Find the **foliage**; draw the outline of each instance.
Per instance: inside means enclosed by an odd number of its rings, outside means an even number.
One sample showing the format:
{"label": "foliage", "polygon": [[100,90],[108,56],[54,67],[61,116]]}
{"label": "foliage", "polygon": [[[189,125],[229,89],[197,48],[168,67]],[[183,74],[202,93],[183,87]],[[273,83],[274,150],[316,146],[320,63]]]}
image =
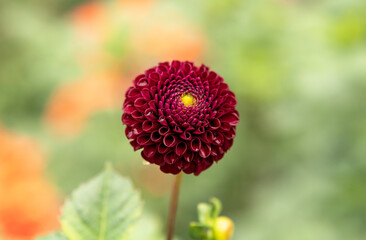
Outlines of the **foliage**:
{"label": "foliage", "polygon": [[126,236],[132,226],[135,225],[141,214],[142,204],[139,198],[139,194],[134,190],[130,181],[119,176],[108,166],[104,172],[87,183],[79,187],[66,202],[63,207],[61,217],[61,224],[64,235],[60,234],[55,234],[47,237],[44,239],[59,239],[82,240],[100,240],[104,239],[109,240],[119,240]]}

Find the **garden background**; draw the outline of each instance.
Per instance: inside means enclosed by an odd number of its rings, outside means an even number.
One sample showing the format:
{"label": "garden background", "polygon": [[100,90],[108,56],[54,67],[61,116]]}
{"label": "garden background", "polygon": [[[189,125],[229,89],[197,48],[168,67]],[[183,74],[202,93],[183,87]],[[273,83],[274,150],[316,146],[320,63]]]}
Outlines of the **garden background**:
{"label": "garden background", "polygon": [[237,97],[240,120],[234,145],[222,160],[198,176],[184,175],[176,228],[179,239],[188,239],[188,222],[196,220],[196,205],[214,196],[222,200],[224,208],[223,213],[235,222],[234,240],[360,240],[366,237],[366,3],[362,0],[117,0],[94,1],[76,0],[52,1],[27,0],[22,1],[0,0],[0,240],[27,240],[58,229],[59,207],[72,190],[101,171],[106,162],[111,162],[120,174],[132,179],[136,187],[140,189],[145,203],[143,217],[137,228],[136,239],[163,240],[172,176],[161,173],[156,165],[145,165],[139,153],[134,153],[125,136],[121,118],[124,93],[136,75],[161,61],[190,60],[198,64],[204,63],[223,76]]}

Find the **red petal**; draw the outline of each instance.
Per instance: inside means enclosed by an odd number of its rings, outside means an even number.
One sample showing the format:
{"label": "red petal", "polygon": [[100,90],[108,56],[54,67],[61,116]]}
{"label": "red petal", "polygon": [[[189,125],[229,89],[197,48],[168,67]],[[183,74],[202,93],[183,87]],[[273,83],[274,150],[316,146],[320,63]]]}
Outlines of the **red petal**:
{"label": "red petal", "polygon": [[209,144],[202,144],[202,145],[199,151],[199,155],[203,158],[207,158],[211,153],[211,145]]}
{"label": "red petal", "polygon": [[125,134],[128,139],[132,139],[136,136],[133,134],[133,131],[131,127],[127,126],[125,130]]}
{"label": "red petal", "polygon": [[163,171],[165,173],[177,174],[182,171],[180,170],[176,167],[173,165],[166,164],[160,167],[161,171]]}
{"label": "red petal", "polygon": [[146,78],[142,78],[140,79],[136,82],[136,86],[138,86],[140,88],[147,87],[149,84],[147,79]]}
{"label": "red petal", "polygon": [[179,156],[181,156],[186,152],[187,148],[187,144],[185,142],[182,142],[178,143],[175,147],[175,153]]}
{"label": "red petal", "polygon": [[134,100],[139,97],[141,96],[140,92],[137,88],[131,87],[126,93],[126,97],[132,100]]}
{"label": "red petal", "polygon": [[192,136],[190,132],[189,131],[185,131],[179,136],[184,140],[191,140],[192,138]]}
{"label": "red petal", "polygon": [[219,128],[220,128],[221,124],[220,120],[216,118],[215,118],[211,120],[209,124],[210,129],[215,130]]}
{"label": "red petal", "polygon": [[236,126],[239,122],[239,116],[235,113],[229,113],[221,117],[221,122],[230,124],[232,126]]}
{"label": "red petal", "polygon": [[156,151],[156,146],[154,145],[148,145],[150,146],[145,146],[143,150],[143,152],[147,158],[150,158],[154,156],[157,150]]}
{"label": "red petal", "polygon": [[158,131],[160,135],[164,135],[163,136],[165,135],[170,131],[168,127],[162,126],[164,127],[160,127]]}
{"label": "red petal", "polygon": [[149,79],[151,84],[156,85],[156,83],[160,81],[160,75],[158,73],[154,72],[149,75]]}
{"label": "red petal", "polygon": [[236,135],[236,131],[234,127],[229,130],[231,131],[225,132],[223,133],[225,138],[225,139],[229,140],[234,139],[235,135]]}
{"label": "red petal", "polygon": [[150,90],[147,88],[145,88],[141,90],[141,94],[144,99],[148,102],[151,100]]}
{"label": "red petal", "polygon": [[144,146],[142,146],[138,144],[136,139],[132,141],[129,143],[133,146],[134,150],[135,151],[136,151],[142,148]]}
{"label": "red petal", "polygon": [[175,136],[171,134],[167,134],[169,135],[165,135],[163,141],[164,145],[168,147],[172,147],[176,145],[177,141]]}
{"label": "red petal", "polygon": [[132,103],[128,104],[127,104],[123,107],[123,111],[128,114],[131,114],[134,110],[135,112],[135,109]]}
{"label": "red petal", "polygon": [[183,170],[185,172],[183,173],[190,174],[196,171],[196,164],[193,162],[191,162],[188,168],[187,168]]}
{"label": "red petal", "polygon": [[190,151],[186,151],[183,157],[186,162],[191,162],[192,161],[194,157],[194,153]]}
{"label": "red petal", "polygon": [[224,149],[226,151],[231,147],[233,143],[233,139],[229,140],[228,140],[224,142],[223,150]]}
{"label": "red petal", "polygon": [[224,139],[224,137],[222,133],[218,132],[216,132],[213,139],[213,144],[217,145],[221,145],[223,143]]}
{"label": "red petal", "polygon": [[167,147],[162,143],[161,142],[158,146],[158,152],[162,154],[164,154],[169,151],[169,148]]}
{"label": "red petal", "polygon": [[207,131],[203,134],[202,134],[201,138],[204,142],[208,143],[212,143],[214,135],[213,137],[213,135],[211,131]]}
{"label": "red petal", "polygon": [[124,113],[122,116],[122,120],[123,124],[127,125],[131,125],[131,124],[135,123],[135,121],[131,116],[131,115]]}
{"label": "red petal", "polygon": [[140,97],[141,98],[137,98],[134,102],[134,105],[137,110],[138,108],[138,110],[143,112],[147,109],[148,105],[146,100],[144,98]]}
{"label": "red petal", "polygon": [[178,155],[175,154],[174,151],[170,151],[170,152],[164,155],[164,162],[168,163],[166,164],[171,164],[175,163],[178,159],[179,158]]}
{"label": "red petal", "polygon": [[144,119],[144,115],[139,111],[135,110],[136,111],[133,111],[131,115],[134,119],[139,120]]}
{"label": "red petal", "polygon": [[163,165],[165,164],[163,155],[162,155],[158,153],[157,152],[153,158],[154,163],[158,165]]}
{"label": "red petal", "polygon": [[200,127],[198,128],[192,133],[197,134],[201,134],[205,132],[205,131],[204,127]]}
{"label": "red petal", "polygon": [[151,144],[152,142],[149,135],[141,135],[137,137],[137,143],[143,146]]}
{"label": "red petal", "polygon": [[158,131],[155,131],[151,133],[150,137],[153,142],[160,142],[162,138],[162,135],[159,134]]}
{"label": "red petal", "polygon": [[154,110],[150,108],[149,108],[145,110],[144,113],[145,116],[148,120],[155,121],[153,122],[157,121],[157,118],[154,113]]}
{"label": "red petal", "polygon": [[132,130],[134,135],[136,136],[142,133],[143,132],[142,128],[142,124],[139,122],[131,126],[131,130]]}
{"label": "red petal", "polygon": [[189,145],[191,150],[195,152],[198,152],[199,151],[201,147],[201,143],[200,139],[196,138],[192,139],[194,140],[191,140]]}
{"label": "red petal", "polygon": [[142,125],[142,130],[146,132],[150,132],[149,133],[157,129],[157,127],[156,123],[148,120],[145,120]]}

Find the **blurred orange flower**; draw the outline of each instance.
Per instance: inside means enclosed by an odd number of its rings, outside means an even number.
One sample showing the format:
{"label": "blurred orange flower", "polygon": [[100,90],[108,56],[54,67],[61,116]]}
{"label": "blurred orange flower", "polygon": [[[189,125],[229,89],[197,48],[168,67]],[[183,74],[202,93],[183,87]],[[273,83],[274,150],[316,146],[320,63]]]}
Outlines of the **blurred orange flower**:
{"label": "blurred orange flower", "polygon": [[90,76],[61,87],[54,93],[46,110],[46,122],[55,132],[63,136],[72,136],[80,132],[89,117],[96,112],[113,107],[120,104],[122,94],[124,87],[119,85],[118,76],[117,74],[109,73],[91,76]]}
{"label": "blurred orange flower", "polygon": [[52,185],[42,176],[44,161],[40,150],[34,141],[26,137],[11,134],[0,129],[0,221],[0,239],[13,240],[30,240],[36,237],[54,229],[58,226],[57,221],[58,217],[59,201],[56,191]]}
{"label": "blurred orange flower", "polygon": [[[175,59],[195,61],[201,57],[204,52],[205,40],[203,34],[191,23],[175,8],[159,9],[159,1],[147,0],[116,0],[107,3],[95,2],[88,2],[76,8],[71,15],[71,24],[75,34],[75,39],[78,44],[78,59],[81,59],[83,64],[88,64],[106,61],[107,56],[105,48],[109,41],[113,41],[116,36],[121,38],[118,44],[122,45],[127,44],[129,48],[126,52],[125,58],[130,59],[136,57],[136,53],[140,55],[137,64],[143,63],[142,59],[155,59],[155,61],[163,61]],[[119,34],[122,30],[123,34]]]}

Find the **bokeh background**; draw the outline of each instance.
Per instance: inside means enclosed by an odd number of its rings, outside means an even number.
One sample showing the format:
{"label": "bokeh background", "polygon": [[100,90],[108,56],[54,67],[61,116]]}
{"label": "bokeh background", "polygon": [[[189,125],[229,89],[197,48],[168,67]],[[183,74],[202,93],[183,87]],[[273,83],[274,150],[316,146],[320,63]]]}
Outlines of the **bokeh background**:
{"label": "bokeh background", "polygon": [[198,64],[204,63],[223,76],[238,98],[238,108],[241,118],[234,145],[221,161],[197,177],[188,175],[184,177],[177,223],[177,237],[188,240],[188,223],[196,219],[196,204],[215,196],[222,200],[224,207],[223,214],[232,218],[236,225],[234,240],[362,240],[366,236],[366,0],[116,0],[95,1],[77,0],[49,1],[31,0],[25,1],[1,0],[0,5],[0,240],[27,240],[59,228],[58,221],[59,207],[67,195],[80,184],[100,172],[109,160],[122,175],[130,178],[141,191],[145,204],[143,218],[133,239],[163,239],[172,176],[162,174],[156,166],[145,165],[139,153],[134,153],[125,136],[120,118],[124,92],[138,73],[160,61],[176,59],[194,61]]}

